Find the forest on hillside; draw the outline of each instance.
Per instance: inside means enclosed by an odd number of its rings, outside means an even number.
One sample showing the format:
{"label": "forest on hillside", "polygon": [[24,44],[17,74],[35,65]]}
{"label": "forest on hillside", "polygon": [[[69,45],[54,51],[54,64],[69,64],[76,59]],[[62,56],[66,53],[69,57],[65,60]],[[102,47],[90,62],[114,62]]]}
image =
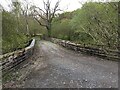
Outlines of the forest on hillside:
{"label": "forest on hillside", "polygon": [[[117,49],[119,43],[118,32],[118,2],[114,3],[111,2],[107,3],[90,2],[88,3],[83,4],[82,8],[75,10],[71,12],[64,12],[60,14],[58,12],[52,22],[51,33],[51,37],[67,40],[71,40],[70,41],[82,44],[97,45],[103,45],[110,49]],[[30,13],[27,15],[26,16],[25,11],[23,11],[22,12],[20,3],[15,3],[17,4],[13,4],[13,6],[12,11],[9,11],[9,12],[3,9],[2,14],[2,47],[3,53],[11,52],[12,51],[25,47],[28,43],[29,40],[33,37],[38,34],[40,34],[44,36],[47,36],[47,32],[46,28],[40,25],[31,15],[31,13]]]}
{"label": "forest on hillside", "polygon": [[53,26],[53,37],[64,39],[77,42],[83,44],[90,44],[107,45],[109,47],[113,47],[115,44],[115,48],[117,46],[118,42],[118,12],[117,3],[93,3],[92,2],[84,4],[82,8],[74,11],[72,12],[68,12],[61,14],[57,17],[54,19]]}

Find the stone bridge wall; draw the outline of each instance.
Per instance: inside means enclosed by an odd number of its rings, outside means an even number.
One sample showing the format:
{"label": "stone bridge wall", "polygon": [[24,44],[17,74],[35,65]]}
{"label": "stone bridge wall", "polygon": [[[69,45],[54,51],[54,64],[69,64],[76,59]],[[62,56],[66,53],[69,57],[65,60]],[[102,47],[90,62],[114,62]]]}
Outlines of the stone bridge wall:
{"label": "stone bridge wall", "polygon": [[0,56],[1,63],[2,67],[2,71],[3,75],[10,71],[12,68],[13,70],[15,66],[16,66],[31,56],[33,53],[35,45],[35,39],[33,39],[30,45],[27,47],[23,49],[15,51],[14,52],[5,54]]}
{"label": "stone bridge wall", "polygon": [[54,43],[56,43],[66,48],[79,52],[86,53],[87,54],[100,56],[100,57],[109,59],[110,60],[118,60],[116,61],[120,60],[119,54],[120,56],[120,51],[106,50],[102,47],[97,48],[99,47],[95,48],[97,47],[92,47],[85,45],[84,45],[73,43],[69,41],[59,39],[53,38],[50,40]]}

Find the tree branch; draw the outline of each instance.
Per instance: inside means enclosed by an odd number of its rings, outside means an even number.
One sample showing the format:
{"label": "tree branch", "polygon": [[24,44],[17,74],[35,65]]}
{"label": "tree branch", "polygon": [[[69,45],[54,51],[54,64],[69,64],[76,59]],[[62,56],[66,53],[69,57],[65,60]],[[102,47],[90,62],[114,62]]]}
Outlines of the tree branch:
{"label": "tree branch", "polygon": [[45,26],[46,28],[46,25],[42,24],[38,19],[34,17],[34,18],[41,26]]}
{"label": "tree branch", "polygon": [[57,11],[61,10],[59,9],[58,8],[60,1],[61,0],[58,0],[55,5],[51,18],[51,22],[52,21],[55,15],[56,11]]}
{"label": "tree branch", "polygon": [[38,13],[34,16],[38,16],[37,15],[42,19],[47,21],[47,19],[42,16],[44,15],[39,14],[37,10],[34,10],[34,12]]}
{"label": "tree branch", "polygon": [[40,8],[36,6],[33,8],[36,8],[43,12],[45,15],[45,11]]}

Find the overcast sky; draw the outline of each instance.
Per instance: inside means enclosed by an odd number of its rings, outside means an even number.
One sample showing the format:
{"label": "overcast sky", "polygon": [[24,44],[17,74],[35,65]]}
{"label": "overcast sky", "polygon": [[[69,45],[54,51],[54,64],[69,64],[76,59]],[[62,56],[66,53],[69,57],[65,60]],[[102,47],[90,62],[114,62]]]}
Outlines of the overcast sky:
{"label": "overcast sky", "polygon": [[[72,11],[82,7],[82,5],[78,2],[82,2],[83,3],[87,1],[87,2],[91,0],[88,0],[61,0],[60,7],[62,10],[67,11]],[[43,0],[26,0],[29,2],[32,2],[33,3],[41,8],[43,8]],[[9,5],[10,5],[10,1],[12,0],[0,0],[0,4],[6,9],[9,10],[8,4]],[[53,7],[58,0],[51,0],[52,4]],[[92,0],[93,1],[111,1],[109,0]],[[25,0],[20,0],[22,2]],[[15,1],[17,0],[13,0],[11,1]],[[118,0],[114,0],[112,1],[116,1]],[[44,0],[44,1],[48,1],[46,0]]]}
{"label": "overcast sky", "polygon": [[[72,11],[77,9],[81,7],[81,4],[78,2],[81,0],[61,0],[60,4],[60,8],[64,9],[66,11]],[[40,7],[43,8],[43,0],[26,0],[29,2],[31,2]],[[8,5],[10,4],[10,0],[0,0],[0,4],[6,9],[9,9]],[[51,0],[52,4],[53,7],[58,0]],[[25,0],[21,0],[19,1],[23,1]],[[14,1],[16,0],[11,0]],[[47,0],[44,0],[45,1]],[[84,1],[85,3],[85,0]]]}
{"label": "overcast sky", "polygon": [[[72,11],[76,9],[81,7],[81,3],[80,5],[79,0],[61,0],[60,4],[60,8],[63,9],[67,10],[68,11]],[[33,2],[37,5],[41,7],[43,6],[43,1],[41,0],[33,0]],[[53,7],[58,0],[51,0],[52,4]],[[31,0],[29,0],[29,1],[30,1]]]}

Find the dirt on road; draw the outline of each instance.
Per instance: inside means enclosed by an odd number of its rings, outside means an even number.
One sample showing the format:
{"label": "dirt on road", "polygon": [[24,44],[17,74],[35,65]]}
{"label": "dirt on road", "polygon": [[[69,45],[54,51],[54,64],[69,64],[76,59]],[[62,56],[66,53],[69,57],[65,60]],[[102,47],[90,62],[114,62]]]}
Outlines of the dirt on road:
{"label": "dirt on road", "polygon": [[[68,50],[56,44],[46,41],[39,41],[37,42],[38,48],[36,49],[40,52],[38,53],[37,53],[35,57],[39,57],[35,60],[34,64],[34,68],[32,68],[32,71],[27,75],[25,80],[22,82],[22,86],[20,87],[29,88],[118,88],[118,62],[110,61],[106,60],[93,56],[89,56],[74,52],[75,51]],[[33,58],[32,58],[33,60],[35,59]]]}

